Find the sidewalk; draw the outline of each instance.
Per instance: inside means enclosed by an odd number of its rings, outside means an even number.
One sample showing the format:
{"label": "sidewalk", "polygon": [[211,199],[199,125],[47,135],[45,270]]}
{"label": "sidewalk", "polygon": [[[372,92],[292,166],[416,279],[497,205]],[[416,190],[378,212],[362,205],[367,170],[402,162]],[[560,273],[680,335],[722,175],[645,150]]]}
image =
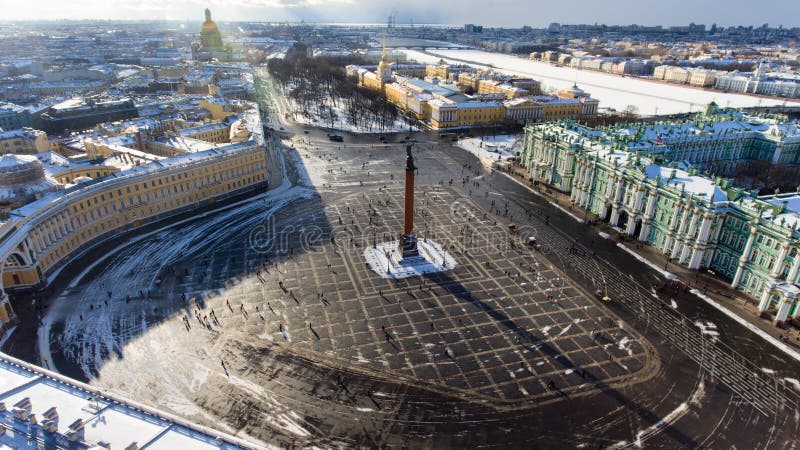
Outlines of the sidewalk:
{"label": "sidewalk", "polygon": [[[593,230],[597,233],[605,233],[615,242],[622,243],[628,252],[648,261],[649,265],[663,274],[668,272],[674,275],[678,281],[688,287],[699,300],[705,300],[714,307],[733,317],[745,327],[762,336],[766,341],[789,354],[796,359],[800,359],[800,330],[790,319],[782,330],[773,324],[772,318],[759,316],[757,308],[758,300],[731,287],[729,282],[706,271],[695,271],[671,262],[667,263],[667,257],[652,247],[642,243],[637,246],[638,240],[630,236],[622,234],[607,224],[598,220]],[[528,180],[529,176],[523,167],[513,164],[510,168],[510,172],[499,171],[527,186],[535,193],[549,201],[581,223],[586,212],[570,203],[570,196],[543,185],[533,187]],[[784,343],[779,337],[789,334],[790,339]],[[589,213],[588,220],[598,219],[596,215]]]}

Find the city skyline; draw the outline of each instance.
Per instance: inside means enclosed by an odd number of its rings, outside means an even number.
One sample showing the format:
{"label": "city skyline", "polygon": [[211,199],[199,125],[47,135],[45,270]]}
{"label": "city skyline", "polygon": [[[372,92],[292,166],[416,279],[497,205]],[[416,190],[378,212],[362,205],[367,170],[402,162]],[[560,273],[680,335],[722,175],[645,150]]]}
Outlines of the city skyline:
{"label": "city skyline", "polygon": [[[340,23],[384,23],[388,15],[395,12],[397,24],[451,24],[478,23],[486,26],[507,27],[531,26],[544,27],[553,22],[572,24],[583,23],[597,23],[613,25],[682,25],[692,22],[709,26],[715,23],[719,26],[760,26],[765,23],[777,27],[791,28],[799,24],[784,21],[800,14],[800,5],[778,0],[769,0],[762,3],[758,11],[747,9],[744,1],[725,2],[723,10],[721,1],[699,6],[687,0],[681,0],[667,4],[656,2],[620,1],[612,8],[600,6],[586,0],[572,1],[569,7],[555,9],[541,10],[544,5],[538,2],[529,3],[512,0],[499,0],[491,10],[485,10],[481,1],[458,2],[447,0],[433,4],[417,0],[400,3],[393,1],[364,2],[356,0],[237,0],[226,2],[218,0],[181,0],[170,2],[147,0],[133,3],[120,1],[82,0],[67,3],[50,0],[36,0],[23,4],[10,0],[0,0],[0,6],[5,12],[5,20],[78,20],[82,19],[113,20],[157,20],[202,21],[202,10],[207,7],[213,10],[218,21],[335,22]],[[512,8],[515,14],[507,13]]]}

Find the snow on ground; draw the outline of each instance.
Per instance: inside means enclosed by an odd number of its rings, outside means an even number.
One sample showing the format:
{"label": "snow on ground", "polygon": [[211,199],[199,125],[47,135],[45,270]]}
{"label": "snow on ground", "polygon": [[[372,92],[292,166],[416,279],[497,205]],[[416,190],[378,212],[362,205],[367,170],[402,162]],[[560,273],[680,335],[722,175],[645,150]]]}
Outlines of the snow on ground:
{"label": "snow on ground", "polygon": [[574,214],[560,205],[552,201],[548,201],[549,205],[550,204],[557,209],[569,216],[573,219],[577,221],[579,223],[583,223],[584,219]]}
{"label": "snow on ground", "polygon": [[[667,271],[658,265],[640,255],[627,247],[623,243],[618,243],[617,246],[625,251],[630,254],[639,261],[645,264],[655,271],[659,273],[667,279],[672,280],[678,280],[678,277],[670,272]],[[606,235],[605,237],[606,239],[610,236]],[[602,235],[603,233],[599,233]]]}
{"label": "snow on ground", "polygon": [[792,385],[795,389],[796,390],[800,391],[800,381],[794,378],[786,377],[782,379],[785,381],[783,382],[785,382]]}
{"label": "snow on ground", "polygon": [[[680,404],[672,411],[654,424],[637,433],[633,445],[637,448],[643,448],[645,443],[648,439],[657,435],[665,428],[673,424],[686,415],[691,405],[698,406],[705,393],[704,381],[700,382],[688,401]],[[630,447],[624,441],[610,447],[614,449]]]}
{"label": "snow on ground", "polygon": [[406,50],[409,58],[425,63],[436,63],[442,58],[452,63],[460,62],[448,58],[456,58],[477,63],[471,65],[481,67],[493,66],[496,71],[535,79],[543,82],[543,87],[558,90],[571,87],[575,83],[599,100],[601,108],[612,108],[621,112],[629,105],[637,106],[639,114],[670,114],[701,110],[712,100],[724,107],[738,107],[780,105],[784,103],[797,107],[800,103],[762,98],[744,95],[702,90],[676,85],[658,83],[646,80],[566,67],[560,67],[515,56],[474,50],[435,50],[435,55],[428,55],[418,51]]}
{"label": "snow on ground", "polygon": [[711,298],[707,295],[696,289],[692,289],[690,292],[707,303],[711,305],[741,325],[747,328],[751,331],[796,360],[800,361],[800,353],[772,336],[758,327],[754,324],[749,322],[740,316]]}
{"label": "snow on ground", "polygon": [[617,345],[619,350],[625,351],[626,352],[631,356],[633,355],[633,351],[630,346],[631,345],[631,341],[629,337],[625,336],[619,341]]}
{"label": "snow on ground", "polygon": [[364,252],[364,257],[370,268],[382,277],[396,279],[449,270],[455,267],[456,263],[455,259],[438,244],[430,240],[420,240],[418,244],[420,256],[401,259],[397,256],[398,241],[391,241],[378,244],[374,247],[370,246]]}
{"label": "snow on ground", "polygon": [[[52,351],[60,350],[79,365],[86,376],[91,379],[95,368],[102,366],[109,355],[120,355],[125,344],[133,336],[140,334],[150,326],[140,306],[134,301],[129,305],[124,296],[138,297],[140,291],[154,290],[156,276],[165,272],[185,254],[203,255],[213,251],[216,244],[239,230],[244,233],[258,225],[268,217],[287,205],[299,199],[312,198],[317,195],[314,190],[299,186],[292,186],[284,174],[282,184],[269,192],[209,211],[127,240],[113,252],[105,255],[83,269],[53,303],[44,318],[38,332],[39,350],[43,361],[53,361]],[[75,295],[84,289],[85,278],[99,266],[102,272],[93,276],[94,286],[100,285],[100,291],[84,292],[80,302],[76,303]],[[63,327],[57,342],[51,342],[51,332],[56,323]],[[282,172],[286,173],[283,158],[279,158]],[[201,293],[187,292],[187,297]],[[113,298],[109,298],[106,292],[112,292]],[[267,241],[257,245],[269,245]]]}
{"label": "snow on ground", "polygon": [[308,110],[312,117],[309,117],[301,113],[302,109],[295,103],[291,101],[292,110],[298,112],[292,116],[295,121],[299,123],[355,133],[372,133],[408,131],[409,126],[403,119],[399,118],[390,126],[386,128],[372,128],[360,125],[356,127],[347,121],[345,111],[341,108],[341,104],[334,105],[329,98],[325,101],[331,110],[334,118],[332,125],[330,121],[318,119],[321,116],[317,110]]}
{"label": "snow on ground", "polygon": [[702,335],[710,336],[711,342],[716,342],[720,334],[717,330],[717,326],[711,322],[706,322],[704,323],[700,321],[695,321],[694,324],[696,326],[700,329]]}
{"label": "snow on ground", "polygon": [[476,156],[486,165],[490,166],[494,163],[507,160],[522,151],[522,138],[517,135],[497,135],[493,136],[485,136],[473,138],[461,139],[457,142],[458,146]]}

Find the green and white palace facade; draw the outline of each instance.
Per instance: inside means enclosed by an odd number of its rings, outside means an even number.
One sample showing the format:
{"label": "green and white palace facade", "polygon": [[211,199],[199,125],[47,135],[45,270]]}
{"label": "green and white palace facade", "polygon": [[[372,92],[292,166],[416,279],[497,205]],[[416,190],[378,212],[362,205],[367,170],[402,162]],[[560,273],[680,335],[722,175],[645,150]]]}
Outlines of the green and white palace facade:
{"label": "green and white palace facade", "polygon": [[521,161],[532,180],[569,194],[573,204],[595,215],[621,232],[652,246],[676,263],[694,270],[710,270],[730,281],[731,286],[755,298],[760,312],[772,314],[778,324],[799,316],[800,278],[800,193],[762,195],[732,186],[731,180],[710,174],[755,161],[768,161],[773,164],[800,164],[800,127],[782,116],[750,116],[740,112],[720,111],[712,103],[707,111],[688,120],[661,122],[642,122],[590,128],[568,121],[527,125]]}

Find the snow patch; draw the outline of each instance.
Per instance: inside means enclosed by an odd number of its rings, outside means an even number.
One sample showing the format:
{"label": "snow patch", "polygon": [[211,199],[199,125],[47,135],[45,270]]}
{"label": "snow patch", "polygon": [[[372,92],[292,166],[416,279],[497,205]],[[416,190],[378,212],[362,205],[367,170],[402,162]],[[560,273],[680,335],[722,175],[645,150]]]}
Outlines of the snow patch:
{"label": "snow patch", "polygon": [[664,276],[666,279],[673,280],[678,280],[678,277],[670,272],[669,272],[633,251],[621,243],[618,243],[617,246],[625,251],[630,254],[639,261],[647,265],[652,269]]}
{"label": "snow patch", "polygon": [[799,353],[785,344],[762,330],[753,324],[747,321],[738,315],[709,297],[698,290],[692,289],[690,292],[724,313],[738,323],[751,331],[796,360],[800,361],[800,353]]}
{"label": "snow patch", "polygon": [[783,380],[785,382],[792,385],[795,389],[796,390],[800,391],[800,381],[794,378],[785,377]]}
{"label": "snow patch", "polygon": [[584,220],[556,203],[551,201],[547,202],[564,213],[572,218],[579,223],[584,223]]}
{"label": "snow patch", "polygon": [[400,258],[398,251],[399,241],[389,241],[368,247],[364,252],[363,256],[372,270],[384,278],[397,279],[450,270],[456,266],[456,260],[439,244],[430,240],[418,241],[419,256],[414,257]]}

